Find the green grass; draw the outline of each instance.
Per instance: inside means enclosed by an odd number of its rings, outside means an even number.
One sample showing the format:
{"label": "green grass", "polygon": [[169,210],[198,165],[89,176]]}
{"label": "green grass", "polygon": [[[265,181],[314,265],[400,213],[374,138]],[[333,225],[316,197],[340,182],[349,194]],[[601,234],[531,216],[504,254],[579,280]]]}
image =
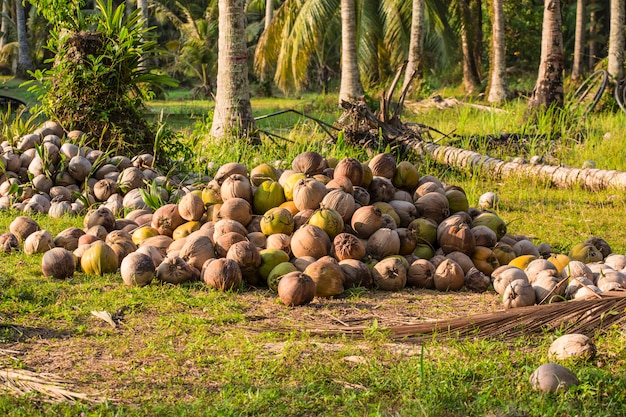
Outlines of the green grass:
{"label": "green grass", "polygon": [[[465,294],[437,294],[434,310],[425,310],[428,294],[404,292],[400,295],[356,291],[336,300],[319,300],[308,306],[287,309],[266,289],[220,294],[199,283],[176,286],[154,283],[144,288],[127,288],[117,273],[98,278],[80,273],[65,281],[49,280],[40,274],[41,255],[28,256],[20,253],[0,256],[0,366],[60,374],[77,391],[102,394],[111,398],[106,404],[72,403],[49,404],[38,395],[0,395],[0,413],[7,416],[100,416],[189,415],[374,416],[408,415],[423,416],[553,416],[576,415],[613,416],[626,414],[626,335],[622,326],[593,334],[599,355],[591,362],[567,362],[582,382],[568,392],[552,395],[533,392],[527,379],[535,368],[547,361],[547,348],[557,333],[514,339],[428,339],[421,344],[392,340],[378,321],[381,309],[396,309],[393,317],[443,317],[464,313],[454,301]],[[527,181],[496,181],[424,162],[419,162],[420,171],[464,187],[473,206],[484,191],[495,191],[501,200],[497,210],[513,234],[524,234],[551,245],[556,252],[567,252],[571,246],[593,235],[606,239],[616,253],[626,253],[626,196],[616,191],[557,190],[544,184]],[[562,134],[550,143],[526,143],[516,147],[494,147],[484,139],[460,143],[507,157],[549,152],[562,162],[578,167],[585,159],[595,160],[599,168],[626,169],[620,153],[626,142],[622,115],[599,114],[573,125],[558,126]],[[286,164],[298,153],[311,148],[338,159],[349,154],[365,161],[368,152],[340,143],[334,146],[325,144],[323,132],[313,123],[294,116],[280,116],[286,119],[268,119],[262,127],[283,133],[284,139],[264,138],[262,151],[234,140],[227,147],[208,139],[206,126],[185,131],[199,135],[196,156],[207,158],[195,168],[208,170],[205,161],[254,163],[282,161]],[[551,132],[545,119],[535,128],[522,119],[523,102],[506,105],[507,113],[491,113],[465,107],[407,116],[443,131],[482,136],[502,132]],[[328,121],[335,119],[334,98],[304,97],[298,100],[254,99],[255,115],[265,114],[292,107]],[[181,127],[203,122],[211,107],[211,102],[191,102],[181,95],[179,101],[151,102],[154,113],[167,112],[167,119],[178,118]],[[363,339],[315,335],[310,328],[334,324],[348,314],[357,314],[369,328]],[[83,226],[80,218],[51,219],[41,215],[35,219],[54,234],[69,226]],[[121,324],[115,329],[90,314],[94,309],[120,313]],[[0,231],[6,230],[17,213],[1,212]],[[585,132],[584,140],[568,133]]]}

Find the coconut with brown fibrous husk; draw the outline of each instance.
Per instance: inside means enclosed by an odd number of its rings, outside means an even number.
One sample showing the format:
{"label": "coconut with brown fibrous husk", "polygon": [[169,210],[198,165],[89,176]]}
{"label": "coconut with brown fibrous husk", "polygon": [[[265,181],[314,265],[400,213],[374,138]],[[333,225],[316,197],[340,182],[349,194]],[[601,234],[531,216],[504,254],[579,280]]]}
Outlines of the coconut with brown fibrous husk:
{"label": "coconut with brown fibrous husk", "polygon": [[173,239],[171,237],[164,235],[158,235],[156,236],[148,237],[141,242],[138,246],[151,246],[157,249],[162,256],[165,257],[167,253],[167,250],[172,243],[173,243]]}
{"label": "coconut with brown fibrous husk", "polygon": [[283,233],[276,233],[270,235],[266,237],[266,248],[279,249],[289,254],[291,253],[291,236],[287,234]]}
{"label": "coconut with brown fibrous husk", "polygon": [[225,257],[228,251],[232,245],[238,242],[247,241],[246,236],[236,232],[228,232],[221,236],[215,240],[214,249],[218,257]]}
{"label": "coconut with brown fibrous husk", "polygon": [[312,256],[318,259],[328,254],[331,247],[331,241],[325,231],[315,225],[305,224],[294,232],[291,239],[291,249],[292,253],[296,258],[304,256]]}
{"label": "coconut with brown fibrous husk", "polygon": [[380,202],[388,202],[393,200],[395,193],[396,189],[393,185],[391,181],[385,177],[375,176],[372,180],[367,190],[369,194],[371,203]]}
{"label": "coconut with brown fibrous husk", "polygon": [[322,261],[319,260],[307,266],[303,273],[311,277],[311,279],[316,283],[316,290],[315,295],[318,297],[330,297],[340,295],[344,290],[344,274],[342,268],[337,263]]}
{"label": "coconut with brown fibrous husk", "polygon": [[137,249],[136,253],[142,253],[149,256],[152,260],[155,267],[155,268],[159,266],[163,260],[164,257],[161,254],[155,247],[151,246],[142,246]]}
{"label": "coconut with brown fibrous husk", "polygon": [[219,167],[213,179],[221,186],[225,179],[229,177],[234,174],[238,174],[243,176],[247,176],[247,167],[243,164],[234,162],[230,162],[222,165]]}
{"label": "coconut with brown fibrous husk", "polygon": [[215,253],[213,243],[208,236],[198,235],[192,238],[188,238],[180,250],[179,256],[196,269],[201,270],[207,259],[215,258]]}
{"label": "coconut with brown fibrous husk", "polygon": [[445,257],[454,261],[460,265],[466,275],[471,268],[475,268],[471,258],[463,252],[458,251],[454,251],[449,253],[445,255]]}
{"label": "coconut with brown fibrous husk", "polygon": [[620,271],[610,270],[606,269],[599,276],[596,282],[597,287],[603,292],[613,290],[622,289],[626,289],[626,274]]}
{"label": "coconut with brown fibrous husk", "polygon": [[283,276],[278,283],[277,290],[279,298],[285,305],[292,306],[304,305],[309,303],[315,298],[316,286],[312,278],[300,271],[294,271]]}
{"label": "coconut with brown fibrous husk", "polygon": [[232,244],[226,255],[226,258],[236,261],[239,265],[243,276],[250,276],[257,273],[258,269],[262,262],[259,250],[255,245],[248,241],[243,241]]}
{"label": "coconut with brown fibrous husk", "polygon": [[45,252],[42,258],[42,272],[44,276],[48,277],[50,276],[56,279],[64,279],[72,277],[76,268],[76,258],[73,253],[64,248],[57,247],[59,248],[53,248]]}
{"label": "coconut with brown fibrous husk", "polygon": [[201,273],[178,256],[167,256],[156,269],[156,278],[161,281],[173,284],[179,284],[199,279]]}
{"label": "coconut with brown fibrous husk", "polygon": [[430,192],[418,198],[415,204],[417,211],[417,217],[424,217],[432,220],[437,224],[441,223],[446,218],[450,216],[449,203],[445,195],[437,192]]}
{"label": "coconut with brown fibrous husk", "polygon": [[548,357],[552,360],[557,360],[579,359],[585,361],[591,360],[596,354],[597,350],[595,345],[589,337],[583,334],[577,333],[572,334],[567,334],[559,337],[553,341],[548,350]]}
{"label": "coconut with brown fibrous husk", "polygon": [[356,208],[355,201],[353,196],[340,189],[336,189],[330,191],[325,195],[320,204],[320,208],[332,209],[336,210],[342,217],[343,221],[349,223]]}
{"label": "coconut with brown fibrous husk", "polygon": [[499,294],[504,294],[505,289],[512,281],[522,279],[528,280],[526,273],[522,269],[509,265],[502,265],[494,270],[491,275],[492,279],[492,283],[495,291]]}
{"label": "coconut with brown fibrous husk", "polygon": [[371,170],[373,176],[379,176],[384,177],[391,180],[394,176],[396,172],[396,160],[395,156],[389,153],[380,153],[373,157],[368,164],[368,166]]}
{"label": "coconut with brown fibrous husk", "polygon": [[191,193],[186,193],[181,199],[178,203],[179,213],[182,218],[188,221],[199,221],[205,213],[205,209],[203,200],[198,195]]}
{"label": "coconut with brown fibrous husk", "polygon": [[420,288],[433,289],[435,288],[434,283],[435,266],[429,261],[425,259],[419,259],[412,262],[407,272],[407,286]]}
{"label": "coconut with brown fibrous husk", "polygon": [[398,255],[400,248],[400,239],[398,233],[394,230],[387,228],[381,228],[372,234],[368,239],[366,247],[366,253],[373,258],[379,260],[391,255]]}
{"label": "coconut with brown fibrous husk", "polygon": [[442,262],[437,266],[433,278],[435,288],[440,291],[458,291],[463,287],[465,280],[465,275],[461,267],[457,263],[450,259],[444,258]]}
{"label": "coconut with brown fibrous husk", "polygon": [[335,168],[333,173],[335,177],[347,177],[351,182],[355,186],[361,186],[363,182],[363,178],[364,174],[362,165],[359,161],[354,158],[349,157],[345,157],[340,161]]}
{"label": "coconut with brown fibrous husk", "polygon": [[213,242],[214,242],[226,233],[235,232],[240,234],[245,237],[248,233],[247,229],[240,223],[238,221],[230,219],[221,219],[214,223],[213,232],[211,237]]}
{"label": "coconut with brown fibrous husk", "polygon": [[247,200],[238,197],[234,197],[227,200],[221,205],[217,214],[217,220],[226,219],[236,220],[244,226],[248,225],[252,219],[253,215],[252,205]]}
{"label": "coconut with brown fibrous husk", "polygon": [[10,223],[9,228],[9,232],[15,235],[19,240],[23,242],[29,235],[36,231],[40,230],[39,224],[33,219],[27,216],[18,216]]}
{"label": "coconut with brown fibrous husk", "polygon": [[238,263],[232,259],[224,258],[219,258],[206,263],[202,270],[201,275],[202,279],[207,285],[220,291],[226,291],[237,290],[241,286],[243,278],[241,269]]}
{"label": "coconut with brown fibrous husk", "polygon": [[19,240],[12,232],[7,232],[0,235],[0,252],[7,253],[11,253],[11,252],[19,249]]}
{"label": "coconut with brown fibrous husk", "polygon": [[364,258],[366,254],[366,245],[357,237],[349,233],[340,233],[333,239],[333,255],[340,261],[346,259],[355,259],[359,260]]}
{"label": "coconut with brown fibrous husk", "polygon": [[312,263],[317,261],[317,258],[315,258],[311,256],[304,256],[297,258],[293,259],[292,263],[294,264],[299,271],[303,271]]}
{"label": "coconut with brown fibrous husk", "polygon": [[305,175],[309,176],[313,176],[322,173],[327,166],[327,165],[323,157],[318,153],[314,151],[307,151],[299,154],[292,160],[292,168],[294,172],[307,174]]}
{"label": "coconut with brown fibrous husk", "polygon": [[344,288],[347,289],[357,287],[371,288],[373,284],[371,272],[367,265],[362,261],[354,259],[345,259],[338,263],[344,273]]}
{"label": "coconut with brown fibrous husk", "polygon": [[45,230],[40,230],[32,233],[28,236],[24,242],[23,249],[25,253],[31,255],[37,253],[44,253],[54,247],[54,244],[52,236],[49,231]]}
{"label": "coconut with brown fibrous husk", "polygon": [[220,190],[221,199],[225,202],[232,198],[242,198],[250,203],[252,202],[253,194],[252,186],[246,176],[238,174],[232,174],[223,181]]}
{"label": "coconut with brown fibrous husk", "polygon": [[328,191],[324,183],[313,178],[303,178],[296,182],[293,188],[293,201],[296,207],[300,211],[310,209],[317,210],[320,206],[321,202]]}
{"label": "coconut with brown fibrous husk", "polygon": [[531,284],[527,280],[521,279],[518,279],[511,281],[505,289],[502,296],[504,308],[506,309],[524,307],[534,305],[536,302],[536,297],[535,292]]}
{"label": "coconut with brown fibrous husk", "polygon": [[180,215],[177,204],[166,204],[157,209],[152,216],[151,224],[161,235],[172,236],[175,229],[185,222],[184,220]]}
{"label": "coconut with brown fibrous husk", "polygon": [[389,257],[377,262],[371,270],[372,277],[374,286],[379,290],[390,291],[398,291],[406,286],[407,278],[407,270],[403,263],[396,257]]}
{"label": "coconut with brown fibrous husk", "polygon": [[491,284],[491,279],[486,275],[482,272],[476,268],[471,268],[465,273],[464,286],[470,291],[480,293],[487,291],[487,290]]}
{"label": "coconut with brown fibrous husk", "polygon": [[125,284],[129,286],[137,286],[141,287],[150,284],[154,277],[156,272],[156,268],[152,258],[150,256],[140,252],[134,252],[127,255],[122,261],[120,267],[120,273]]}

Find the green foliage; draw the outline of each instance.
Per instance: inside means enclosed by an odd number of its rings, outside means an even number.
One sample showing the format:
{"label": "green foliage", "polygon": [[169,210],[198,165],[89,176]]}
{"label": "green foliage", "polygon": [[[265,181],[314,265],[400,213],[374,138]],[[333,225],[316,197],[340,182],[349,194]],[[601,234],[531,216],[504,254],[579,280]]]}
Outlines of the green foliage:
{"label": "green foliage", "polygon": [[[112,0],[97,0],[98,13],[86,15],[78,8],[79,2],[70,11],[74,18],[64,22],[54,20],[58,17],[46,7],[42,7],[42,13],[52,20],[54,28],[48,47],[55,55],[51,69],[33,71],[34,82],[30,82],[29,89],[38,93],[41,104],[36,108],[51,118],[58,121],[68,130],[78,129],[88,134],[89,140],[87,144],[103,149],[114,149],[121,152],[151,151],[154,143],[153,133],[142,114],[144,101],[154,96],[153,90],[176,84],[166,75],[157,73],[149,64],[149,60],[159,51],[157,43],[149,38],[150,28],[144,28],[140,14],[136,11],[126,18],[124,5],[113,7]],[[44,1],[43,6],[51,4]]]}

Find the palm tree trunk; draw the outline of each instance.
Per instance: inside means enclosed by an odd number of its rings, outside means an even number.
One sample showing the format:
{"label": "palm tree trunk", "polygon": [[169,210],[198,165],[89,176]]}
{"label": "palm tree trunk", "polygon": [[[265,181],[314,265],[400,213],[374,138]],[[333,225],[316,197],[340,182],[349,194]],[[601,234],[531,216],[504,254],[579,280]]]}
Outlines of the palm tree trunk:
{"label": "palm tree trunk", "polygon": [[472,17],[470,5],[472,0],[459,0],[460,4],[461,22],[461,38],[463,58],[463,83],[466,92],[471,94],[477,91],[480,86],[480,76],[478,71],[477,62],[475,58],[475,39],[472,27],[474,23]]}
{"label": "palm tree trunk", "polygon": [[528,109],[535,109],[548,108],[554,105],[561,107],[563,104],[563,77],[562,75],[564,66],[563,45],[561,22],[560,0],[544,0],[544,10],[542,32],[541,59],[537,81],[531,98],[528,105]]}
{"label": "palm tree trunk", "polygon": [[148,11],[149,4],[149,0],[136,0],[137,9],[139,9],[143,20],[143,25],[145,28],[148,24],[149,16],[149,9]]}
{"label": "palm tree trunk", "polygon": [[256,126],[252,112],[248,79],[247,50],[245,28],[244,0],[219,0],[219,8],[218,65],[216,101],[211,132],[213,136],[219,139],[223,139],[230,135],[235,135],[239,137],[249,137],[255,130]]}
{"label": "palm tree trunk", "polygon": [[584,71],[584,63],[583,59],[585,47],[585,43],[586,25],[587,21],[586,16],[586,0],[577,0],[576,17],[575,39],[573,65],[571,77],[575,82],[580,79]]}
{"label": "palm tree trunk", "polygon": [[136,2],[132,0],[126,0],[125,3],[125,9],[126,15],[127,17],[131,15],[131,13],[135,10],[136,6]]}
{"label": "palm tree trunk", "polygon": [[624,56],[625,40],[624,29],[626,10],[626,5],[624,0],[611,0],[610,7],[610,30],[609,41],[608,64],[607,70],[615,79],[620,80],[624,77],[624,71],[623,67],[624,63]]}
{"label": "palm tree trunk", "polygon": [[503,5],[502,0],[492,0],[492,53],[490,81],[488,97],[488,102],[493,103],[500,103],[506,100],[509,94],[507,85],[505,53],[506,49],[505,44],[505,29]]}
{"label": "palm tree trunk", "polygon": [[21,0],[15,0],[16,10],[16,24],[17,30],[18,52],[18,60],[16,73],[16,77],[21,78],[27,78],[28,75],[27,71],[35,69],[31,59],[29,49],[28,39],[27,35],[26,18],[23,5]]}
{"label": "palm tree trunk", "polygon": [[598,25],[597,12],[593,6],[596,2],[596,0],[591,0],[592,10],[590,14],[589,31],[589,56],[588,67],[592,72],[597,62],[597,49],[598,43],[596,38],[598,33]]}
{"label": "palm tree trunk", "polygon": [[412,14],[410,40],[407,66],[405,72],[403,91],[408,89],[413,79],[413,74],[419,74],[421,60],[423,53],[423,48],[425,32],[425,4],[424,0],[413,0],[412,5]]}
{"label": "palm tree trunk", "polygon": [[339,105],[341,106],[342,101],[353,101],[363,95],[364,91],[361,83],[357,57],[357,35],[356,22],[357,20],[355,0],[341,0],[342,45],[341,56],[341,81],[339,97]]}
{"label": "palm tree trunk", "polygon": [[2,32],[0,36],[0,50],[6,45],[7,41],[8,19],[9,7],[8,0],[2,0],[2,14],[0,22],[0,32]]}
{"label": "palm tree trunk", "polygon": [[448,146],[441,146],[434,143],[402,137],[395,140],[422,155],[426,156],[440,164],[494,179],[517,178],[525,178],[549,183],[559,188],[572,188],[579,187],[595,191],[610,188],[618,190],[626,190],[626,172],[588,168],[582,169],[548,165],[510,162],[491,157],[467,150]]}
{"label": "palm tree trunk", "polygon": [[272,19],[274,10],[274,0],[266,0],[266,4],[264,25],[264,29],[268,28]]}

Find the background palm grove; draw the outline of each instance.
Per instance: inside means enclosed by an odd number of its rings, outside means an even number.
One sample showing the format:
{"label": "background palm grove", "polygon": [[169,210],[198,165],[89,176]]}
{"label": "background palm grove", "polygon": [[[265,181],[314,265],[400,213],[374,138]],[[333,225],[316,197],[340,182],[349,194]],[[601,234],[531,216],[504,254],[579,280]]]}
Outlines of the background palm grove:
{"label": "background palm grove", "polygon": [[[357,416],[626,416],[626,193],[625,0],[0,0],[0,416],[230,415]],[[578,331],[586,333],[584,355],[556,359],[568,369],[558,375],[569,387],[537,387],[534,369],[555,359],[551,343],[562,335]],[[153,238],[141,283],[123,264],[146,240]],[[287,271],[309,279],[298,303],[279,290]],[[335,262],[348,250],[355,264],[349,277]],[[53,247],[40,249],[28,235],[36,226]],[[508,286],[494,271],[500,265],[515,275],[526,274]],[[353,211],[330,210],[325,205],[339,194]],[[322,283],[304,271],[335,266]],[[546,296],[529,276],[553,286]],[[319,229],[318,235],[295,239],[296,232]],[[113,245],[104,261],[91,254]],[[594,282],[585,283],[570,270],[577,268]],[[541,377],[559,384],[550,367]],[[435,274],[455,282],[435,284]],[[377,271],[390,264],[388,276]]]}

